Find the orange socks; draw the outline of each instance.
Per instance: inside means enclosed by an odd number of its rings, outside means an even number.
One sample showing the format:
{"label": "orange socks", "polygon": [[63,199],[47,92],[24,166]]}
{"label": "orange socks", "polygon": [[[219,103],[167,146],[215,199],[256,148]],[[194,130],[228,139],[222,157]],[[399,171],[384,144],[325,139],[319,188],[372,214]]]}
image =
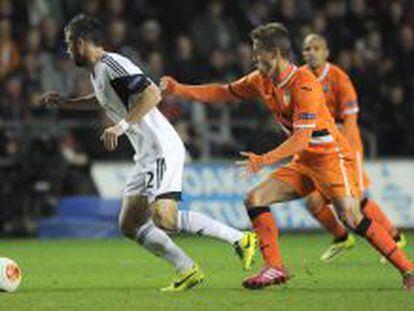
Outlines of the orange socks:
{"label": "orange socks", "polygon": [[414,269],[414,264],[409,261],[403,251],[399,249],[395,242],[386,230],[378,223],[374,220],[369,219],[365,217],[358,226],[355,231],[362,236],[364,236],[370,243],[375,248],[384,256],[398,269],[403,273],[410,270]]}
{"label": "orange socks", "polygon": [[346,229],[338,219],[330,206],[331,205],[326,204],[315,214],[312,213],[313,217],[329,232],[335,237],[335,240],[339,240],[343,239],[348,236],[346,235],[348,234]]}
{"label": "orange socks", "polygon": [[260,244],[260,248],[263,258],[267,265],[274,267],[282,267],[283,263],[281,257],[278,241],[278,230],[274,219],[269,207],[254,207],[247,210],[250,218],[253,225],[254,230],[257,234],[259,238]]}
{"label": "orange socks", "polygon": [[395,237],[398,233],[389,219],[383,212],[376,202],[372,200],[366,198],[361,201],[361,211],[366,217],[376,221],[377,222],[393,237]]}

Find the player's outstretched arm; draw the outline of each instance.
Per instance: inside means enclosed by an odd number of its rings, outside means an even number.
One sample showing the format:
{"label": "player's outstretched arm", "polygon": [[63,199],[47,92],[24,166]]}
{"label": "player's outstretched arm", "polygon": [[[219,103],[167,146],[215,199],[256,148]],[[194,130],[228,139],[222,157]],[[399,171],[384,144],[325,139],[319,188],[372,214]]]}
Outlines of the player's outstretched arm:
{"label": "player's outstretched arm", "polygon": [[62,98],[60,94],[56,91],[52,91],[46,93],[41,96],[40,100],[36,103],[35,107],[55,106],[61,109],[76,110],[97,110],[101,108],[95,95],[92,94],[82,97],[66,99],[68,98]]}
{"label": "player's outstretched arm", "polygon": [[169,76],[165,76],[161,78],[160,87],[163,94],[168,95],[172,95],[184,99],[196,101],[203,103],[209,103],[211,104],[227,102],[234,102],[240,99],[234,95],[229,88],[228,84],[214,84],[196,85],[192,85],[182,84],[178,82],[173,78]]}
{"label": "player's outstretched arm", "polygon": [[241,155],[248,158],[245,160],[236,162],[238,165],[243,167],[248,175],[258,172],[262,167],[274,164],[284,159],[292,156],[305,149],[309,144],[312,134],[312,129],[297,129],[286,141],[276,148],[262,155],[258,155],[254,153],[250,152],[241,152]]}
{"label": "player's outstretched arm", "polygon": [[124,134],[129,128],[131,123],[135,123],[140,122],[145,115],[154,107],[159,104],[162,98],[160,90],[153,84],[149,84],[143,91],[135,95],[135,102],[132,106],[127,116],[117,124],[106,129],[102,135],[101,138],[104,144],[104,146],[108,151],[112,151],[117,148],[118,142],[118,137]]}

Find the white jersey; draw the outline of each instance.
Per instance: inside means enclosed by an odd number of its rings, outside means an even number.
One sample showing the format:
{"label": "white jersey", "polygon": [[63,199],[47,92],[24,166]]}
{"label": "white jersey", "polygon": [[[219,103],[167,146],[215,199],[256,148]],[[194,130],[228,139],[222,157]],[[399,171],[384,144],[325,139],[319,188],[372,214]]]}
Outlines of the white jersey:
{"label": "white jersey", "polygon": [[[127,58],[118,54],[105,52],[101,59],[97,63],[91,76],[91,81],[97,98],[100,104],[104,109],[108,117],[115,123],[117,123],[126,117],[131,106],[135,104],[136,96],[146,88],[150,84],[154,84],[141,70]],[[164,157],[167,154],[181,153],[185,150],[182,141],[172,126],[155,106],[144,117],[140,122],[130,124],[130,128],[126,133],[135,151],[134,159],[139,164],[144,166],[148,163],[153,162],[158,158]]]}

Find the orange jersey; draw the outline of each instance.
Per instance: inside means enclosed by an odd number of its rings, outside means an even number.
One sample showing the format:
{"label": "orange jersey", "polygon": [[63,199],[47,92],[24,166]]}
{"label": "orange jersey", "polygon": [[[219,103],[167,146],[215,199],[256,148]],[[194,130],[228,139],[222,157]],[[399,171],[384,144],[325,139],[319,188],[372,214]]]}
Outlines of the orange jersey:
{"label": "orange jersey", "polygon": [[278,179],[292,186],[301,197],[305,196],[317,189],[327,198],[331,199],[348,196],[360,197],[360,191],[355,166],[355,159],[345,139],[340,133],[335,124],[333,117],[327,107],[325,97],[321,85],[313,74],[306,68],[300,68],[292,65],[277,78],[270,79],[255,71],[239,80],[228,85],[229,91],[241,99],[254,97],[260,99],[274,114],[278,122],[289,135],[297,129],[312,129],[312,136],[308,146],[303,150],[295,154],[293,160],[288,164],[277,169],[271,174],[272,178]]}
{"label": "orange jersey", "polygon": [[[326,100],[327,105],[329,110],[337,123],[341,123],[346,116],[352,114],[357,114],[359,110],[356,91],[349,77],[342,69],[335,65],[330,63],[326,63],[325,66],[318,68],[315,73],[317,79],[321,84]],[[309,68],[306,65],[301,67]]]}
{"label": "orange jersey", "polygon": [[[347,116],[358,114],[359,110],[356,91],[348,75],[339,67],[331,63],[326,63],[325,65],[317,69],[315,73],[318,80],[321,84],[324,92],[328,108],[336,123],[341,124]],[[369,178],[362,168],[363,148],[360,132],[357,126],[352,132],[350,139],[351,147],[357,152],[356,155],[358,166],[359,182],[362,188],[367,188],[370,184]],[[306,65],[301,67],[310,69]]]}
{"label": "orange jersey", "polygon": [[220,103],[242,99],[260,99],[274,115],[276,120],[287,133],[292,135],[286,141],[273,150],[259,156],[251,154],[249,160],[252,169],[263,164],[268,165],[293,155],[293,160],[288,164],[277,169],[271,176],[281,180],[295,188],[299,195],[304,196],[316,189],[329,199],[347,196],[359,197],[359,191],[356,173],[355,158],[346,140],[340,133],[326,105],[326,100],[321,86],[312,72],[305,68],[298,68],[292,64],[278,77],[269,78],[255,71],[227,85],[215,84],[202,85],[198,86],[185,85],[171,81],[168,88],[170,93],[180,97],[207,103]]}
{"label": "orange jersey", "polygon": [[241,99],[252,98],[258,98],[273,112],[277,121],[286,133],[290,134],[296,129],[304,128],[313,129],[313,135],[307,150],[323,152],[330,152],[333,146],[337,146],[335,142],[343,143],[342,138],[326,105],[325,97],[321,87],[314,75],[306,68],[300,68],[292,65],[277,79],[272,79],[262,75],[257,70],[228,85],[229,91],[236,97]]}

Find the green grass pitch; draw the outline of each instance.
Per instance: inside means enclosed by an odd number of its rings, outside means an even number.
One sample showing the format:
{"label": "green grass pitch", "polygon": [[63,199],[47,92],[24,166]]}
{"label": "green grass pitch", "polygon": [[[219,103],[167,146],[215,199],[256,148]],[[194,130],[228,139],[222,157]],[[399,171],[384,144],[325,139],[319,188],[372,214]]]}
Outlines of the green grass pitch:
{"label": "green grass pitch", "polygon": [[[206,274],[206,280],[201,286],[190,291],[178,293],[162,293],[158,290],[171,280],[173,270],[160,259],[153,257],[133,243],[123,239],[107,240],[65,240],[59,241],[13,240],[0,242],[0,254],[15,259],[23,269],[24,280],[18,291],[11,294],[0,294],[0,310],[8,311],[21,310],[151,310],[348,310],[414,310],[414,292],[404,292],[401,288],[401,277],[390,265],[381,265],[377,254],[370,249],[364,241],[358,240],[356,248],[333,263],[325,264],[319,261],[319,255],[329,243],[330,237],[325,234],[282,234],[281,241],[284,259],[294,276],[286,286],[273,287],[260,291],[249,291],[241,288],[240,281],[250,273],[242,272],[239,263],[230,246],[212,239],[193,237],[176,237],[177,242],[201,265]],[[407,235],[409,241],[407,249],[409,256],[414,259],[414,232]],[[261,267],[259,259],[254,268]]]}

